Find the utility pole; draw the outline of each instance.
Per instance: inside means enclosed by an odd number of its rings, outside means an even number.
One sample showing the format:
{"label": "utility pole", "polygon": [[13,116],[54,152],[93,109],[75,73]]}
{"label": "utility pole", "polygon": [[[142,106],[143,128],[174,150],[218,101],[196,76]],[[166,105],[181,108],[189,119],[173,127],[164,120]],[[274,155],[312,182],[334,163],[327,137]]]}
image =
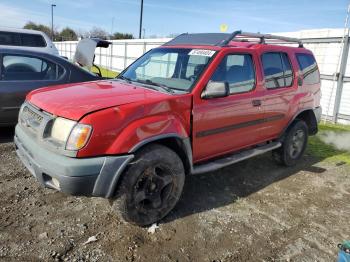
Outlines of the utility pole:
{"label": "utility pole", "polygon": [[141,4],[140,17],[139,33],[139,39],[143,38],[142,37],[142,26],[143,12],[143,0],[141,0]]}
{"label": "utility pole", "polygon": [[116,18],[112,17],[112,21],[111,30],[111,37],[112,37],[114,29],[114,19]]}
{"label": "utility pole", "polygon": [[54,32],[53,17],[53,8],[56,7],[56,4],[51,4],[51,38],[53,42],[54,40]]}

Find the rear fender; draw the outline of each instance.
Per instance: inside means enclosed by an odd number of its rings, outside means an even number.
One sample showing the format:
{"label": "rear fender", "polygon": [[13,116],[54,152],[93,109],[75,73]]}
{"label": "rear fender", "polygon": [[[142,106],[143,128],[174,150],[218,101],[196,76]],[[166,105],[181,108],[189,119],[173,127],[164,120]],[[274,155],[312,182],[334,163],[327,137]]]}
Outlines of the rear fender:
{"label": "rear fender", "polygon": [[310,109],[304,109],[297,112],[294,116],[289,122],[285,129],[282,132],[279,138],[279,140],[283,140],[284,137],[287,132],[292,126],[295,120],[302,120],[307,124],[308,128],[309,135],[315,135],[318,131],[318,124],[317,126],[318,121],[316,116],[314,112],[315,109],[308,108]]}

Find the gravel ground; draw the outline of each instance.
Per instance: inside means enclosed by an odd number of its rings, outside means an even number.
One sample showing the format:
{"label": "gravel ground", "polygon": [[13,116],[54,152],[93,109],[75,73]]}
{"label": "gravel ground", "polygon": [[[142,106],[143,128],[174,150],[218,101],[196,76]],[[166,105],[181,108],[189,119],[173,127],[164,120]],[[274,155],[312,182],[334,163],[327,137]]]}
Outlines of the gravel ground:
{"label": "gravel ground", "polygon": [[[141,228],[126,223],[114,216],[107,200],[96,198],[73,197],[41,187],[17,159],[12,141],[12,130],[0,129],[0,261],[7,261],[335,261],[337,254],[337,244],[350,238],[349,220],[350,214],[349,198],[350,194],[350,166],[343,163],[334,163],[306,155],[296,167],[290,168],[281,167],[274,163],[269,154],[245,161],[218,171],[187,178],[183,196],[179,203],[167,218],[161,222],[154,233],[149,233],[147,228]],[[86,243],[89,238],[96,241]]]}

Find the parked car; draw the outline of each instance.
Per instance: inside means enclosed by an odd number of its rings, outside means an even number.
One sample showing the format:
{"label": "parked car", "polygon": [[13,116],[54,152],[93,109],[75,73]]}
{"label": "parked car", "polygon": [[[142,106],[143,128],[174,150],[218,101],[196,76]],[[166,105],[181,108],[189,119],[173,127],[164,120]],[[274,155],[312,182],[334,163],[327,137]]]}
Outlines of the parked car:
{"label": "parked car", "polygon": [[[321,114],[320,99],[320,77],[318,68],[312,52],[304,48],[298,39],[259,34],[237,32],[231,34],[183,34],[160,47],[148,52],[132,64],[113,81],[103,81],[60,86],[49,89],[42,89],[31,92],[22,106],[15,136],[16,151],[23,163],[42,185],[70,194],[110,198],[114,209],[128,221],[142,226],[151,224],[166,216],[178,201],[181,195],[186,175],[209,172],[272,150],[275,159],[287,166],[295,165],[302,156],[306,147],[309,135],[316,135]],[[268,43],[275,40],[297,43],[298,47],[281,46]]]}
{"label": "parked car", "polygon": [[[83,39],[78,43],[72,64],[66,59],[50,54],[28,50],[22,50],[21,48],[11,49],[2,49],[0,46],[0,126],[5,126],[14,125],[17,123],[19,108],[24,101],[26,95],[31,91],[38,88],[61,84],[82,82],[105,79],[108,79],[102,76],[100,68],[94,64],[95,54],[95,49],[99,47],[107,49],[111,42],[96,38]],[[88,72],[93,67],[97,68],[98,74]]]}
{"label": "parked car", "polygon": [[63,58],[51,54],[26,50],[14,49],[5,49],[0,47],[0,125],[4,126],[15,125],[17,122],[19,110],[24,101],[27,94],[31,91],[38,88],[61,84],[98,80],[100,77],[85,70]]}
{"label": "parked car", "polygon": [[35,30],[0,27],[0,47],[7,48],[11,49],[20,47],[24,50],[35,51],[43,52],[59,56],[59,53],[53,42],[51,40],[46,34],[40,31]]}

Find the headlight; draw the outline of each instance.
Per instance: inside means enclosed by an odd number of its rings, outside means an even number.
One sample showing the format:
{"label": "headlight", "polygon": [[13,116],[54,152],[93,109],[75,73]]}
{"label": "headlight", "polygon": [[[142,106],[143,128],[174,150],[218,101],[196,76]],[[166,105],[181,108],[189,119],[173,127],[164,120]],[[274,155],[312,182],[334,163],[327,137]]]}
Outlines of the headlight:
{"label": "headlight", "polygon": [[71,133],[72,129],[76,123],[75,121],[70,120],[63,118],[58,117],[58,118],[55,119],[51,130],[51,137],[63,143],[66,143],[70,133]]}
{"label": "headlight", "polygon": [[84,147],[86,144],[90,136],[92,131],[92,127],[88,125],[77,123],[79,124],[76,124],[70,134],[66,145],[66,149],[69,150],[78,150]]}
{"label": "headlight", "polygon": [[76,151],[84,147],[86,144],[91,134],[92,127],[88,125],[78,123],[74,121],[59,117],[54,120],[54,122],[51,131],[50,137],[58,141],[64,145],[66,150],[72,150]]}

